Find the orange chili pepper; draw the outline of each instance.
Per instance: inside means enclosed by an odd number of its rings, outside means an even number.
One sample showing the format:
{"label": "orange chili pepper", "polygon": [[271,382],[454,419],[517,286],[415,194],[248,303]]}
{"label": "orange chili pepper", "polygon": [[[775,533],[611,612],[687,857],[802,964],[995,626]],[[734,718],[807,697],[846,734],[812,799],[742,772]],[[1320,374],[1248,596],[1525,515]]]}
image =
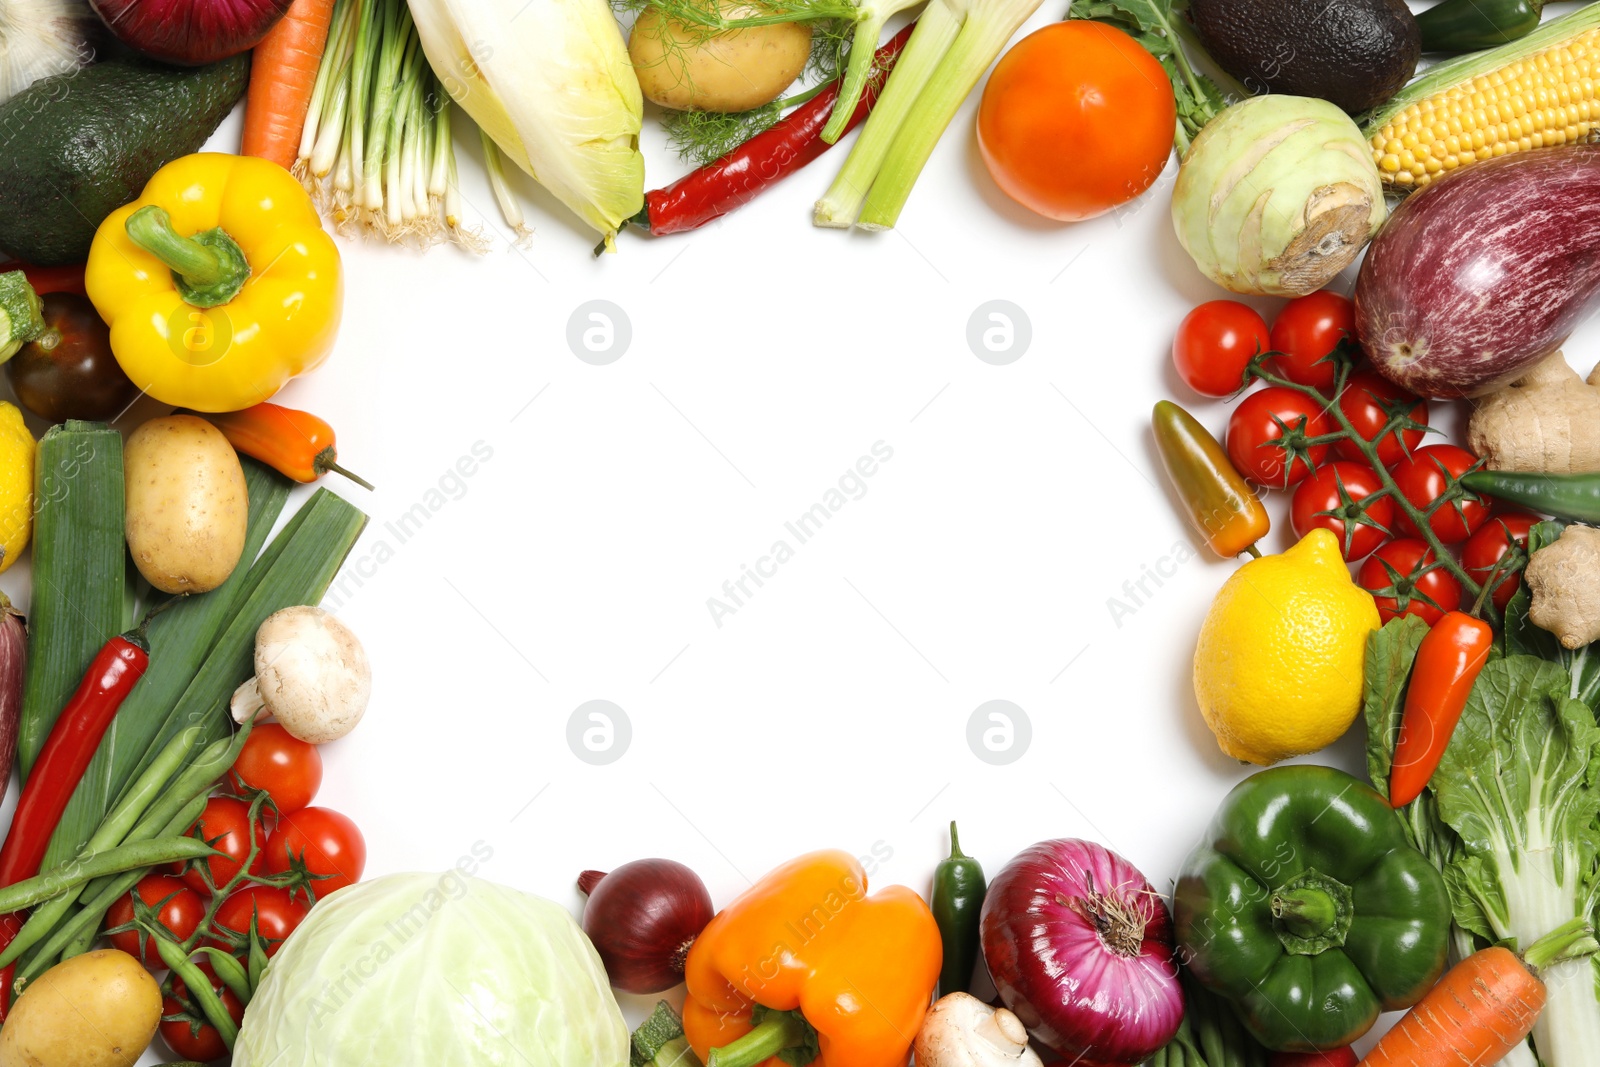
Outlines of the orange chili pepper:
{"label": "orange chili pepper", "polygon": [[331,470],[370,490],[374,488],[371,484],[338,464],[334,431],[327,422],[311,413],[263,402],[239,411],[202,415],[221,431],[237,451],[263,462],[293,480],[304,483],[312,482]]}
{"label": "orange chili pepper", "polygon": [[866,875],[858,862],[842,850],[806,854],[776,869],[720,912],[696,939],[686,961],[687,998],[682,1023],[692,1049],[711,1067],[753,1067],[770,1061],[774,1067],[814,1064],[818,1067],[903,1067],[932,998],[942,963],[940,935],[930,909],[917,893],[894,885],[868,896]]}
{"label": "orange chili pepper", "polygon": [[1236,470],[1220,444],[1198,421],[1176,404],[1163,400],[1155,405],[1152,422],[1156,444],[1168,476],[1189,519],[1213,551],[1226,559],[1247,551],[1260,556],[1254,544],[1270,531],[1270,519],[1262,502]]}

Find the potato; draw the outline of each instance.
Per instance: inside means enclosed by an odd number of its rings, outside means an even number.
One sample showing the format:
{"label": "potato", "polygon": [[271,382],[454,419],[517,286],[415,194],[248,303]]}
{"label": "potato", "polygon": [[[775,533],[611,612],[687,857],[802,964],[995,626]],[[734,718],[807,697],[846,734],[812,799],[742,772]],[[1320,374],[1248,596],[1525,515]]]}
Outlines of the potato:
{"label": "potato", "polygon": [[57,965],[26,986],[0,1032],[0,1067],[131,1067],[150,1044],[161,1018],[162,1000],[158,984],[140,963],[127,953],[109,949],[77,955]]}
{"label": "potato", "polygon": [[[704,30],[682,24],[652,5],[639,16],[630,35],[629,51],[644,97],[668,109],[738,112],[756,108],[778,98],[803,71],[810,57],[812,34],[809,24],[785,23],[706,36]],[[718,9],[729,18],[754,14],[748,7],[723,5]]]}
{"label": "potato", "polygon": [[212,590],[226,580],[240,560],[246,534],[248,494],[240,461],[221,431],[197,416],[176,415],[147,421],[130,435],[125,446],[126,538],[136,566],[153,587],[167,593],[198,593]]}

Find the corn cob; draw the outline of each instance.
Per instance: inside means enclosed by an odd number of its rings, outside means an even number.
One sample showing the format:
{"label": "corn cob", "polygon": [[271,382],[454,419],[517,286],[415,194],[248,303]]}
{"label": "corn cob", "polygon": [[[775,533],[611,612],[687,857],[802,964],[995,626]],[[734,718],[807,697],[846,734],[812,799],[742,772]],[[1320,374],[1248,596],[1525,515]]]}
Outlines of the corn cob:
{"label": "corn cob", "polygon": [[1432,68],[1381,107],[1364,116],[1362,125],[1384,184],[1398,193],[1422,188],[1439,175],[1477,161],[1531,149],[1586,142],[1600,136],[1600,2],[1541,26],[1528,36],[1497,49],[1461,57]]}

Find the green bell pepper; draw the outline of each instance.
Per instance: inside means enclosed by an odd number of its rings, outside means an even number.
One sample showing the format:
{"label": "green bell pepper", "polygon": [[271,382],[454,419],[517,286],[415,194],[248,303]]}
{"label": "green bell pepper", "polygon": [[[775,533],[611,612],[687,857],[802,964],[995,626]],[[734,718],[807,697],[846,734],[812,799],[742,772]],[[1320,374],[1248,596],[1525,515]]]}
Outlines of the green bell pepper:
{"label": "green bell pepper", "polygon": [[1269,1050],[1295,1052],[1323,1051],[1351,1044],[1370,1029],[1381,1012],[1412,1007],[1435,983],[1444,969],[1452,915],[1446,884],[1431,862],[1408,844],[1397,814],[1371,786],[1333,768],[1298,765],[1265,770],[1240,783],[1224,800],[1201,843],[1186,862],[1175,893],[1176,930],[1182,958],[1201,985],[1229,1001],[1248,1030]]}

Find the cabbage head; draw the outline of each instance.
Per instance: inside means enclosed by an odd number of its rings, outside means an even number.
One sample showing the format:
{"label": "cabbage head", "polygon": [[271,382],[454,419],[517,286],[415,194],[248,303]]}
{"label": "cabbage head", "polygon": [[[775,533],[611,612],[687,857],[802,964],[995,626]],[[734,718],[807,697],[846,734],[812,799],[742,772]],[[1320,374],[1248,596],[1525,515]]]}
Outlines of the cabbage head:
{"label": "cabbage head", "polygon": [[366,1067],[627,1067],[630,1036],[595,950],[567,910],[551,901],[451,870],[443,874],[399,874],[353,885],[318,903],[272,961],[247,1010],[233,1057],[234,1067]]}

